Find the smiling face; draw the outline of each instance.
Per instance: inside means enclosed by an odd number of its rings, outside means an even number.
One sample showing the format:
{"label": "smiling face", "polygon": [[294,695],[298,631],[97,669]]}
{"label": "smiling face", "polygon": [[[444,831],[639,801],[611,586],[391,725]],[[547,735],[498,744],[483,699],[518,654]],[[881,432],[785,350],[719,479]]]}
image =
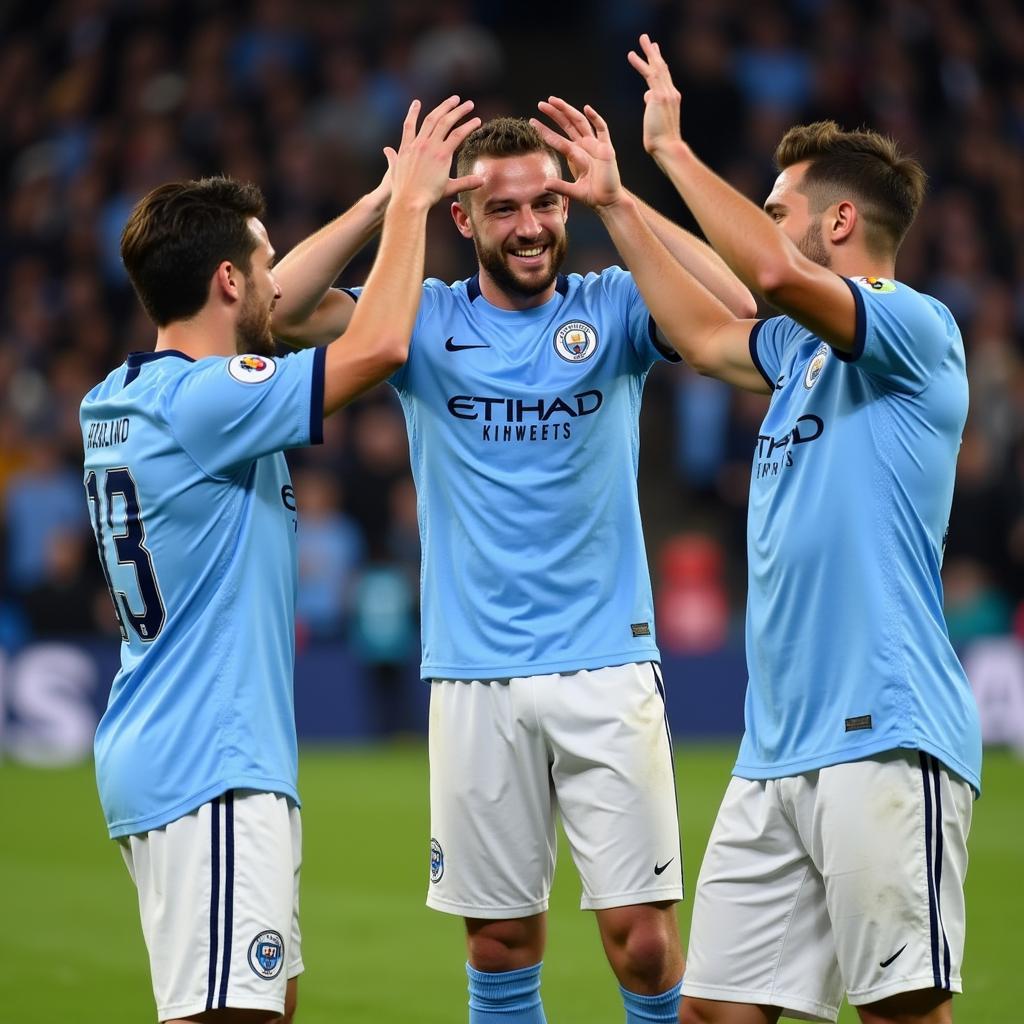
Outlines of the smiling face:
{"label": "smiling face", "polygon": [[236,325],[236,349],[239,354],[250,353],[265,356],[273,356],[275,351],[271,327],[271,314],[281,291],[273,271],[275,255],[264,226],[257,218],[250,218],[249,225],[257,240],[256,248],[252,251],[249,271],[244,275],[245,291]]}
{"label": "smiling face", "polygon": [[546,150],[508,157],[480,157],[473,166],[472,173],[483,176],[483,186],[469,193],[467,204],[453,203],[452,211],[460,233],[474,241],[480,267],[481,287],[487,300],[505,308],[526,308],[542,304],[553,294],[555,280],[564,260],[567,247],[566,223],[568,204],[564,198],[543,188],[545,180],[561,176],[557,163]]}

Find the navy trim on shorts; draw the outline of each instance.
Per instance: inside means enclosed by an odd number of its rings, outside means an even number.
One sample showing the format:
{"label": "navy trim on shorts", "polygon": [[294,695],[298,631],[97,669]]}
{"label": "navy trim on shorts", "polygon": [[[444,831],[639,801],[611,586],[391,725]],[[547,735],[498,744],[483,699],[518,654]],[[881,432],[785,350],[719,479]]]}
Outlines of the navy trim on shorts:
{"label": "navy trim on shorts", "polygon": [[[930,934],[934,988],[950,992],[950,952],[947,938],[941,923],[940,889],[943,848],[940,782],[940,764],[936,759],[923,752],[919,752],[924,794],[926,868],[928,884]],[[934,845],[932,838],[933,830],[935,834]]]}
{"label": "navy trim on shorts", "polygon": [[685,875],[682,845],[682,835],[678,813],[678,790],[674,756],[674,749],[667,709],[667,696],[660,670],[660,666],[654,662],[650,662],[654,675],[656,688],[663,701],[664,711],[664,724],[669,746],[669,754],[672,772],[673,784],[673,791],[676,799],[677,813],[677,831],[679,835],[679,857],[681,884],[685,892]]}
{"label": "navy trim on shorts", "polygon": [[211,814],[211,885],[209,962],[208,991],[206,1009],[213,1009],[216,980],[218,935],[220,836],[219,824],[219,798],[215,798],[210,804]]}
{"label": "navy trim on shorts", "polygon": [[225,817],[225,880],[224,939],[223,958],[219,1002],[219,1008],[227,1008],[227,991],[230,974],[233,916],[234,848],[234,820],[233,791],[229,790],[224,795]]}

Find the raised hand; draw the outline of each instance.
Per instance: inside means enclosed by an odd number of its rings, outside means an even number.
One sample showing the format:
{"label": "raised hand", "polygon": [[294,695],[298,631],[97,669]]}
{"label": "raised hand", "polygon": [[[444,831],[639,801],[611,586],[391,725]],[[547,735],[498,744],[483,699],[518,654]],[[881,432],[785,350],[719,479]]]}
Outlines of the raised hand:
{"label": "raised hand", "polygon": [[644,57],[631,50],[627,55],[627,60],[645,78],[648,88],[644,95],[645,109],[643,124],[643,143],[646,151],[651,155],[675,142],[681,141],[680,120],[681,95],[673,83],[668,66],[661,54],[660,47],[645,32],[639,40]]}
{"label": "raised hand", "polygon": [[534,117],[530,121],[546,143],[565,157],[575,181],[570,182],[559,179],[548,180],[544,185],[551,190],[595,208],[610,206],[624,195],[607,124],[593,107],[586,105],[582,112],[562,99],[553,96],[538,103],[539,110],[557,124],[565,135],[559,134]]}
{"label": "raised hand", "polygon": [[449,175],[453,156],[460,143],[481,124],[479,116],[463,120],[473,107],[473,101],[460,102],[459,96],[450,96],[425,116],[418,130],[416,124],[420,109],[420,100],[413,100],[403,124],[402,139],[397,152],[385,150],[390,166],[379,188],[390,178],[392,198],[433,205],[441,199],[462,191],[480,187],[483,179],[478,175],[468,175],[453,179]]}

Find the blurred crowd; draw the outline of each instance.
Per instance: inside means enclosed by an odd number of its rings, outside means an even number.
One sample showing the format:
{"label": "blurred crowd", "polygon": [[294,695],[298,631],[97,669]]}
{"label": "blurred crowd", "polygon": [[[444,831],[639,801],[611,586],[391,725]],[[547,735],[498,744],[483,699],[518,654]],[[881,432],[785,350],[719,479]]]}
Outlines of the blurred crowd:
{"label": "blurred crowd", "polygon": [[[353,0],[57,0],[49,4],[9,3],[0,8],[0,167],[6,177],[0,225],[0,646],[46,636],[115,632],[82,493],[78,406],[82,395],[132,351],[151,347],[156,333],[137,305],[120,263],[117,240],[130,208],[148,189],[168,179],[222,173],[257,182],[267,195],[269,234],[281,254],[377,183],[411,97],[431,103],[453,92],[475,99],[480,115],[528,114],[551,92],[598,107],[609,120],[627,185],[682,224],[688,215],[640,147],[643,89],[624,57],[642,30],[660,40],[683,93],[683,131],[700,155],[758,203],[772,186],[774,145],[789,124],[826,117],[891,133],[920,158],[931,176],[929,199],[900,255],[898,277],[947,303],[964,331],[971,387],[971,412],[962,449],[944,569],[949,626],[955,642],[1024,628],[1024,8],[1014,0],[892,0],[888,2],[695,0],[600,2]],[[370,663],[386,666],[416,657],[417,524],[404,424],[395,396],[384,386],[327,422],[324,447],[290,457],[302,518],[299,610],[301,637],[343,637]],[[728,641],[743,610],[745,502],[752,448],[765,403],[678,368],[658,367],[648,381],[642,429],[641,500],[659,602],[659,639],[670,651],[708,651]],[[474,256],[441,207],[432,214],[427,272],[448,281],[474,272]],[[589,272],[617,261],[596,219],[572,211],[568,271]],[[346,270],[341,284],[363,283],[373,247]]]}

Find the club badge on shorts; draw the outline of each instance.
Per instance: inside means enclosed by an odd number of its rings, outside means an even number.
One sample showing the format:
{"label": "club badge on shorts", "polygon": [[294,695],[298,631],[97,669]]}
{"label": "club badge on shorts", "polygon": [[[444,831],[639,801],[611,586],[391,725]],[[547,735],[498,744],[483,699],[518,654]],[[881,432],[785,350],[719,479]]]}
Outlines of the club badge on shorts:
{"label": "club badge on shorts", "polygon": [[432,837],[430,847],[430,878],[431,882],[436,884],[442,877],[444,873],[444,855],[440,843]]}
{"label": "club badge on shorts", "polygon": [[595,328],[587,322],[576,320],[565,323],[558,328],[554,337],[554,347],[557,354],[564,360],[575,363],[584,361],[593,356],[598,346],[598,337]]}
{"label": "club badge on shorts", "polygon": [[255,974],[263,979],[270,980],[278,976],[283,968],[284,958],[284,941],[276,931],[267,930],[258,934],[251,942],[248,951],[248,963]]}

